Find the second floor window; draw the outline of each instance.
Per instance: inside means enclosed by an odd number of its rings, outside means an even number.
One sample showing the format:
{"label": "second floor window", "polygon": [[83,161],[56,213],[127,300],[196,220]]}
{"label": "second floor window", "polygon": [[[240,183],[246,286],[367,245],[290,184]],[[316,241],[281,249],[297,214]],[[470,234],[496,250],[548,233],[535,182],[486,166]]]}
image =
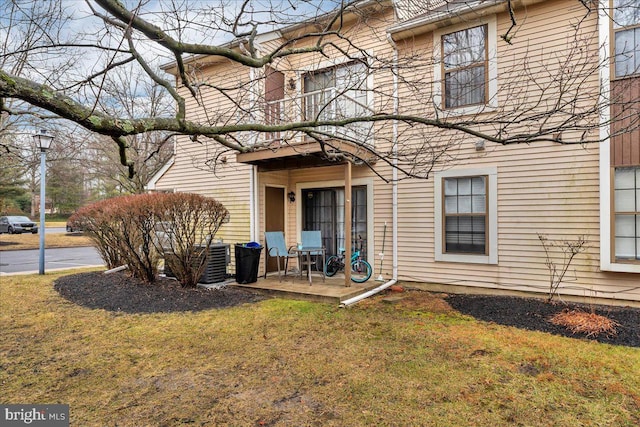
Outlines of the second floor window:
{"label": "second floor window", "polygon": [[615,43],[614,61],[615,67],[615,77],[623,77],[640,73],[640,5],[637,0],[613,0],[613,14],[612,12]]}
{"label": "second floor window", "polygon": [[368,113],[367,93],[367,67],[361,63],[351,63],[342,66],[311,72],[304,75],[305,120],[338,120],[341,118],[358,117]]}
{"label": "second floor window", "polygon": [[487,26],[483,25],[443,35],[441,41],[444,90],[444,108],[455,108],[486,103],[487,81],[488,76],[487,67]]}

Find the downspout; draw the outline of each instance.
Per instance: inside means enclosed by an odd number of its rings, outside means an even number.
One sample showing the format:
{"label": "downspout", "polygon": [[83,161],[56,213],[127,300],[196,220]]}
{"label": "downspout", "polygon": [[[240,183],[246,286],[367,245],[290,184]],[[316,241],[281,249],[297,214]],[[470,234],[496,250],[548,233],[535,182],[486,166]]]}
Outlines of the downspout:
{"label": "downspout", "polygon": [[[249,198],[250,214],[249,212],[250,222],[250,241],[258,241],[258,233],[257,229],[258,219],[257,217],[258,213],[258,197],[256,197],[258,185],[257,179],[256,166],[252,164],[250,171],[250,182],[249,186],[250,190]],[[254,68],[250,68],[250,80],[252,83],[250,87],[250,97],[249,102],[252,107],[255,100],[254,82],[255,78],[255,72]],[[251,136],[255,145],[260,133],[254,133]]]}
{"label": "downspout", "polygon": [[[375,288],[354,297],[341,302],[339,306],[343,308],[347,307],[384,290],[397,283],[398,271],[398,241],[397,237],[398,221],[398,173],[397,169],[398,133],[398,121],[394,119],[392,123],[392,153],[393,157],[392,164],[392,226],[392,279]],[[393,114],[397,116],[399,112],[398,65],[398,52],[397,47],[390,33],[387,33],[387,39],[393,49]]]}
{"label": "downspout", "polygon": [[250,241],[257,241],[257,215],[258,209],[257,205],[258,201],[258,197],[256,197],[257,189],[258,185],[257,181],[256,166],[252,164],[250,171],[250,198],[249,202],[250,206]]}
{"label": "downspout", "polygon": [[610,242],[612,241],[611,234],[611,176],[610,125],[608,124],[611,119],[611,101],[607,100],[611,98],[610,39],[610,28],[609,1],[601,0],[598,5],[599,60],[601,64],[599,68],[600,92],[599,105],[608,106],[600,111],[599,150],[599,169],[600,237],[600,269],[604,271],[612,271],[612,262]]}

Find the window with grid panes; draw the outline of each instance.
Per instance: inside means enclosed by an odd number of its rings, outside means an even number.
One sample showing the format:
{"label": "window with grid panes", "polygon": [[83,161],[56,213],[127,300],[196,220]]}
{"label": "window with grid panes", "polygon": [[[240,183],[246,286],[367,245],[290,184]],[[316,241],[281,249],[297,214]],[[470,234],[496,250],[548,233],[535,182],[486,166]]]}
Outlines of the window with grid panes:
{"label": "window with grid panes", "polygon": [[487,25],[483,25],[466,29],[443,35],[441,44],[442,48],[444,91],[444,108],[455,108],[470,105],[484,104],[486,100],[487,76]]}
{"label": "window with grid panes", "polygon": [[640,261],[640,167],[615,168],[614,177],[614,257],[616,261]]}
{"label": "window with grid panes", "polygon": [[612,12],[615,44],[614,61],[615,77],[623,77],[635,74],[640,73],[640,1],[636,0],[613,0],[613,8]]}
{"label": "window with grid panes", "polygon": [[474,176],[474,177],[444,178],[443,182],[444,202],[443,206],[444,212],[444,253],[487,254],[487,176]]}

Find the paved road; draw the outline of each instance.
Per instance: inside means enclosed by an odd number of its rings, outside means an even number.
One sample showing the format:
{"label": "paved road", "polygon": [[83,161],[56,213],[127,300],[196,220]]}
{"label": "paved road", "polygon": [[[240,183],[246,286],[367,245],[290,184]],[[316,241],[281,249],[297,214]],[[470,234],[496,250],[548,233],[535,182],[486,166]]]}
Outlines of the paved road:
{"label": "paved road", "polygon": [[[94,247],[78,247],[76,248],[58,248],[46,249],[45,254],[45,272],[55,270],[94,266],[100,266],[105,265]],[[0,276],[13,273],[37,273],[39,269],[39,250],[0,251]]]}
{"label": "paved road", "polygon": [[48,227],[46,228],[45,229],[45,235],[48,234],[53,234],[66,233],[66,227]]}

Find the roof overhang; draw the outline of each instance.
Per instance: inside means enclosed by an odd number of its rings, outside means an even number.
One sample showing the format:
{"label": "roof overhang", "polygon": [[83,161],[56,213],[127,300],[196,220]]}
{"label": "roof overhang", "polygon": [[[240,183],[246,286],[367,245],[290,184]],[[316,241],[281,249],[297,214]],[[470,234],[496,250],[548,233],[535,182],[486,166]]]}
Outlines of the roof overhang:
{"label": "roof overhang", "polygon": [[150,179],[145,186],[146,191],[151,191],[156,190],[156,186],[158,181],[162,178],[173,165],[175,162],[175,155],[173,155],[168,162],[163,165]]}
{"label": "roof overhang", "polygon": [[[401,22],[390,27],[387,31],[392,37],[396,41],[418,36],[425,34],[439,28],[446,27],[463,22],[469,22],[486,16],[509,11],[509,3],[505,0],[476,0],[474,1],[460,1],[452,2],[411,19]],[[513,8],[517,9],[546,1],[544,0],[520,0],[516,2],[512,2]]]}
{"label": "roof overhang", "polygon": [[[257,45],[281,38],[285,41],[289,41],[302,36],[311,32],[324,31],[327,23],[335,16],[337,10],[333,10],[312,18],[294,24],[286,25],[280,28],[258,34],[254,41]],[[345,8],[344,12],[341,18],[336,20],[333,25],[332,30],[338,28],[354,21],[360,18],[362,13],[366,11],[370,13],[392,7],[392,0],[365,0]],[[186,56],[183,60],[184,65],[209,66],[219,62],[229,61],[227,57],[205,54],[195,54]],[[219,47],[236,50],[242,53],[242,46],[247,43],[246,38],[240,38],[218,45]],[[171,61],[166,63],[161,64],[160,68],[164,71],[175,75],[177,71],[177,65],[176,61]]]}
{"label": "roof overhang", "polygon": [[307,168],[313,167],[334,165],[344,163],[347,161],[341,153],[351,158],[361,159],[362,163],[366,163],[371,164],[375,163],[375,158],[370,151],[358,145],[349,143],[341,142],[339,149],[323,151],[319,143],[314,141],[281,146],[273,149],[262,149],[245,153],[238,153],[236,156],[236,162],[254,165],[258,166],[259,171],[270,171]]}

